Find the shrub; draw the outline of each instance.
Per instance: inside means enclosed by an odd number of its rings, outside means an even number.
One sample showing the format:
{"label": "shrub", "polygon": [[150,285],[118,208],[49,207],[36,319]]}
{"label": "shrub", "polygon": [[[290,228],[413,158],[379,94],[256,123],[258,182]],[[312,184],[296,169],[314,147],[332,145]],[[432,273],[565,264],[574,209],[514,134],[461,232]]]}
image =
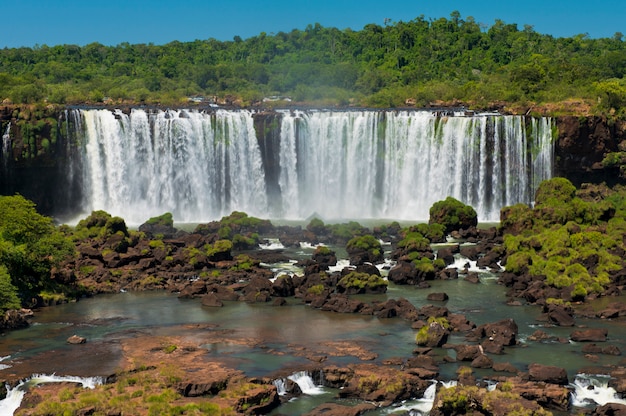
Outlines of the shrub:
{"label": "shrub", "polygon": [[153,225],[158,225],[162,226],[173,227],[173,217],[171,213],[170,212],[166,212],[160,216],[150,218],[146,223],[146,224]]}
{"label": "shrub", "polygon": [[446,233],[460,229],[466,229],[477,225],[477,213],[472,207],[461,202],[452,197],[449,197],[444,200],[436,202],[430,209],[429,225],[435,223],[443,225]]}

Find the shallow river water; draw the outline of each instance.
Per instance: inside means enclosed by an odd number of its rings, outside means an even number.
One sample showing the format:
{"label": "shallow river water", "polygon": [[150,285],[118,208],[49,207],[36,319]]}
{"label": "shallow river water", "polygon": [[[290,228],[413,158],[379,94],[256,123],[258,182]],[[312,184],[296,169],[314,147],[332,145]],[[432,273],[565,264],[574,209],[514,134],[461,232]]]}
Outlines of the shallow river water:
{"label": "shallow river water", "polygon": [[[231,337],[266,340],[254,348],[221,341],[203,344],[209,357],[220,359],[227,357],[230,363],[250,376],[266,376],[285,368],[296,368],[310,363],[304,358],[270,351],[287,351],[287,345],[315,347],[328,340],[353,342],[377,355],[375,362],[394,357],[409,358],[416,346],[414,340],[416,331],[411,329],[409,323],[398,318],[382,319],[354,314],[341,314],[317,310],[302,304],[299,299],[289,299],[286,306],[279,307],[268,304],[227,303],[223,308],[204,308],[198,300],[179,300],[176,294],[161,292],[143,292],[103,295],[45,309],[38,312],[29,328],[4,334],[0,339],[0,379],[40,373],[81,376],[105,376],[115,371],[118,365],[120,339],[145,335],[192,335],[196,324],[233,332]],[[443,304],[452,312],[464,314],[477,325],[513,317],[519,328],[519,346],[507,348],[504,355],[490,355],[494,360],[510,362],[521,370],[526,370],[528,364],[534,362],[567,368],[571,381],[582,367],[617,364],[622,357],[600,356],[598,362],[590,362],[581,351],[583,345],[570,342],[537,343],[526,339],[539,328],[554,336],[568,338],[573,329],[548,326],[539,321],[540,309],[534,306],[509,306],[505,304],[505,288],[497,284],[495,276],[489,273],[481,273],[481,283],[473,284],[461,279],[450,281],[433,281],[428,289],[391,285],[385,295],[364,297],[364,300],[405,297],[417,307],[430,303],[426,298],[430,292],[446,292],[450,299]],[[608,327],[609,337],[608,345],[615,345],[626,352],[626,326],[625,322],[577,319],[577,326]],[[298,403],[281,406],[281,414],[297,414],[321,401],[330,401],[334,392],[303,397]],[[441,365],[441,380],[455,378],[456,363]],[[88,344],[76,347],[66,344],[67,338],[75,334],[88,338]],[[357,357],[329,357],[325,364],[358,362]],[[463,343],[463,337],[452,336],[449,343]],[[455,355],[452,350],[440,350],[439,354]],[[491,373],[484,371],[476,374],[488,378]],[[609,301],[625,301],[621,297]],[[288,406],[296,406],[292,413]]]}

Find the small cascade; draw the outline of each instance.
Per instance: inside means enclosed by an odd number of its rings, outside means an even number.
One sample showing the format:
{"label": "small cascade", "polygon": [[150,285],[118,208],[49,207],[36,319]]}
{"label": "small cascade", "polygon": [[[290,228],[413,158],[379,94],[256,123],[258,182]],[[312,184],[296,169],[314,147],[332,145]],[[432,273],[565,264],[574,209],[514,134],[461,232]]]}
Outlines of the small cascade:
{"label": "small cascade", "polygon": [[616,403],[626,405],[626,400],[620,397],[613,388],[608,386],[610,376],[597,375],[577,374],[574,381],[570,386],[575,390],[570,393],[571,397],[571,405],[578,407],[586,407],[598,405],[602,406],[608,403]]}
{"label": "small cascade", "polygon": [[287,393],[285,382],[283,379],[277,379],[273,381],[273,383],[276,387],[277,388],[277,392],[279,396],[286,395]]}
{"label": "small cascade", "polygon": [[30,378],[22,381],[16,386],[11,388],[7,385],[7,393],[6,398],[0,401],[0,415],[12,416],[16,410],[20,407],[23,397],[28,389],[37,385],[45,383],[51,383],[68,382],[80,384],[85,388],[92,389],[99,385],[103,384],[103,377],[85,377],[63,376],[36,374]]}
{"label": "small cascade", "polygon": [[433,381],[431,385],[425,390],[422,398],[405,402],[398,406],[393,406],[387,409],[385,413],[394,414],[401,412],[405,412],[402,414],[408,414],[412,416],[426,415],[430,412],[433,406],[437,389],[438,381]]}
{"label": "small cascade", "polygon": [[11,367],[11,365],[1,363],[11,358],[11,357],[9,354],[8,356],[0,357],[0,370],[6,369]]}
{"label": "small cascade", "polygon": [[303,394],[310,395],[318,395],[326,393],[323,388],[319,386],[315,385],[314,381],[308,372],[304,371],[301,371],[288,376],[288,379],[296,383],[299,387]]}
{"label": "small cascade", "polygon": [[259,244],[259,248],[265,250],[280,250],[285,249],[285,246],[281,243],[279,239],[273,238],[268,238],[265,243],[263,243]]}

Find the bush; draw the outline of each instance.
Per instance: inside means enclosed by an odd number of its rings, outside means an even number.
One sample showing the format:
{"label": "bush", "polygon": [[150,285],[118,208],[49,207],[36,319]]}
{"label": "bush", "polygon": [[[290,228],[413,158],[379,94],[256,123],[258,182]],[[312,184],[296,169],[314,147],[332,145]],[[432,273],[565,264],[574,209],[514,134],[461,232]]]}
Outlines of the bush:
{"label": "bush", "polygon": [[477,226],[477,213],[472,207],[461,202],[452,197],[449,197],[444,200],[436,202],[430,209],[430,213],[429,224],[442,224],[445,228],[445,232],[448,233],[455,230],[464,229]]}
{"label": "bush", "polygon": [[337,284],[337,288],[340,293],[346,292],[349,294],[376,293],[385,292],[387,287],[387,281],[381,277],[376,275],[372,275],[365,273],[353,271],[342,277]]}
{"label": "bush", "polygon": [[173,217],[171,213],[170,212],[166,212],[160,216],[150,218],[146,223],[147,224],[152,225],[156,225],[169,227],[173,227]]}

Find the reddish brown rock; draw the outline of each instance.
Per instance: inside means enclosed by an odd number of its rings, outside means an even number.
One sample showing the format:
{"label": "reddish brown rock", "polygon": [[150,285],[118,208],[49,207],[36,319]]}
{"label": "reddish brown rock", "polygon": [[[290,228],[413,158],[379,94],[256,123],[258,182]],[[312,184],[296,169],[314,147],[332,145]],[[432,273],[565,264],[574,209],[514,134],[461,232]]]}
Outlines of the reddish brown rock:
{"label": "reddish brown rock", "polygon": [[607,340],[608,330],[604,328],[590,328],[586,329],[578,330],[572,332],[570,335],[571,340],[577,342],[603,342]]}
{"label": "reddish brown rock", "polygon": [[530,381],[538,381],[553,384],[562,385],[566,385],[569,383],[567,373],[564,368],[533,363],[529,365],[528,372]]}

